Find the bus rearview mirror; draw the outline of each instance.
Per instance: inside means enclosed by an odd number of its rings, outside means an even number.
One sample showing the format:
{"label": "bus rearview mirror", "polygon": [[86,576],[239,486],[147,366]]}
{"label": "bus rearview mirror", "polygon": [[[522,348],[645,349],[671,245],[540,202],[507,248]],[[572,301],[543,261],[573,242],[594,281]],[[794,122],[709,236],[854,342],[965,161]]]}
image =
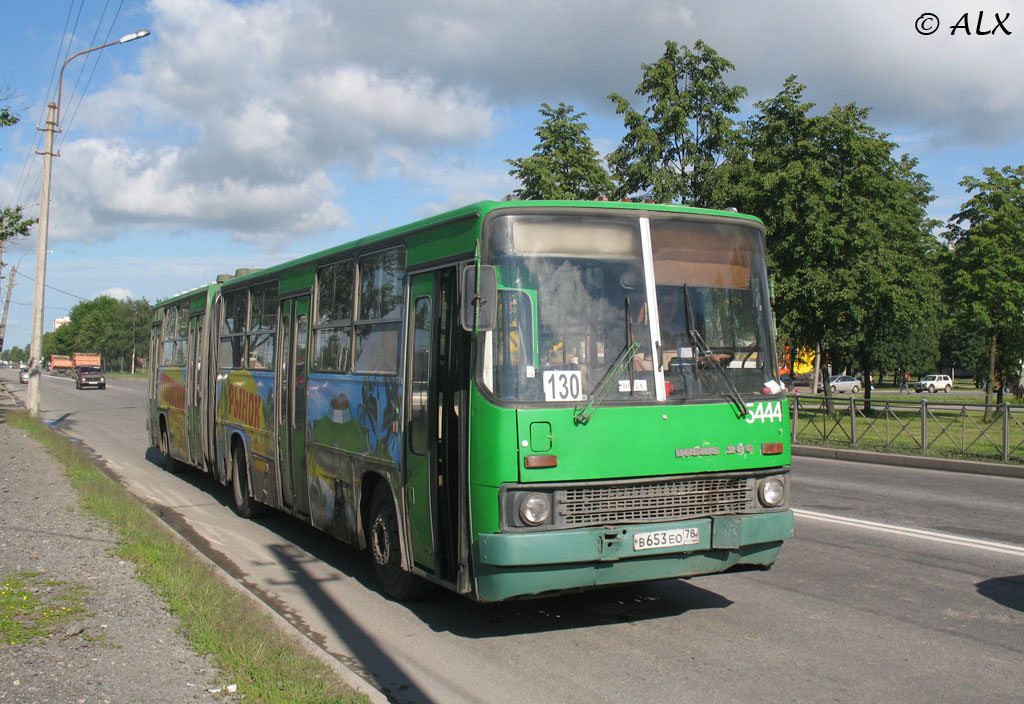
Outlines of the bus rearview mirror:
{"label": "bus rearview mirror", "polygon": [[497,300],[496,273],[494,266],[469,266],[464,270],[462,291],[461,324],[464,329],[470,332],[477,330],[484,332],[494,329],[496,322]]}

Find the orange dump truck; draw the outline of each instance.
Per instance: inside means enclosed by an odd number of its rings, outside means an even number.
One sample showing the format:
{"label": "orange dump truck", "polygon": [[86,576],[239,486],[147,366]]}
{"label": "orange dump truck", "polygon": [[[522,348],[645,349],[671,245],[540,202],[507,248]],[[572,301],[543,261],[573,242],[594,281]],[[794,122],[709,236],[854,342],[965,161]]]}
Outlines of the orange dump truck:
{"label": "orange dump truck", "polygon": [[51,355],[50,370],[52,374],[63,374],[65,375],[71,372],[73,367],[71,357],[66,355]]}
{"label": "orange dump truck", "polygon": [[92,353],[73,353],[71,357],[73,369],[77,369],[84,366],[97,367],[101,367],[101,355]]}

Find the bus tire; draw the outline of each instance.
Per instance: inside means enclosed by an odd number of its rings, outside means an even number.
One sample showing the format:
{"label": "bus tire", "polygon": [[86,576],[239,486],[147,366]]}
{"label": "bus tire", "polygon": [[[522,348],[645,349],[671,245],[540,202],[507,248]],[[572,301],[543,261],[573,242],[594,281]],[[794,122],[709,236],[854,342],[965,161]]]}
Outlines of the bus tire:
{"label": "bus tire", "polygon": [[250,519],[258,518],[265,514],[265,507],[253,498],[249,489],[249,481],[245,451],[241,443],[237,443],[232,452],[232,484],[233,502],[236,513],[243,518]]}
{"label": "bus tire", "polygon": [[422,598],[428,592],[429,584],[415,575],[402,569],[402,557],[397,515],[387,482],[382,481],[377,485],[372,498],[369,520],[369,550],[374,572],[384,591],[389,597],[398,601],[411,601]]}
{"label": "bus tire", "polygon": [[170,448],[168,431],[165,425],[161,422],[160,441],[160,449],[165,458],[165,470],[173,474],[181,473],[182,469],[182,463],[171,455]]}

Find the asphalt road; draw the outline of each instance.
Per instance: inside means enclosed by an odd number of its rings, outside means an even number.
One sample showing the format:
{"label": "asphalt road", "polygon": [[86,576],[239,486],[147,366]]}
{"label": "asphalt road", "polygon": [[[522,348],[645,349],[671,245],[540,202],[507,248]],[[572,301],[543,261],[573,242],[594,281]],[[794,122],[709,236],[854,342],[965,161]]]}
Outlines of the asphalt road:
{"label": "asphalt road", "polygon": [[[1024,480],[802,458],[794,460],[792,480],[797,532],[772,570],[668,581],[544,599],[481,606],[446,592],[414,606],[394,603],[377,593],[367,557],[279,514],[254,523],[237,518],[230,509],[230,495],[198,472],[168,475],[145,438],[145,382],[112,380],[105,391],[75,391],[70,379],[43,379],[42,416],[84,442],[140,496],[187,523],[195,541],[252,590],[320,644],[398,702],[774,702],[1003,702],[1020,700],[1024,679]],[[1,370],[0,378],[9,390],[24,395],[13,371]]]}

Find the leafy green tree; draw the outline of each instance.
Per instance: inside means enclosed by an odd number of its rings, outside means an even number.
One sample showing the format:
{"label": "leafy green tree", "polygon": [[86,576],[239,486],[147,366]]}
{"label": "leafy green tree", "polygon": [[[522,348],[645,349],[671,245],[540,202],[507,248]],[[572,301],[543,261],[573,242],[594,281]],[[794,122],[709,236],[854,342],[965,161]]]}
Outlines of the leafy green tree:
{"label": "leafy green tree", "polygon": [[48,361],[52,355],[70,355],[75,351],[74,344],[74,330],[75,328],[73,324],[65,324],[53,331],[43,335],[42,344],[42,356],[44,361]]}
{"label": "leafy green tree", "polygon": [[0,248],[11,238],[28,236],[32,225],[36,223],[38,219],[30,218],[25,218],[22,213],[23,209],[22,206],[8,206],[0,210]]}
{"label": "leafy green tree", "polygon": [[[0,269],[2,269],[2,256],[8,240],[15,237],[23,237],[28,235],[31,227],[37,220],[23,217],[22,206],[6,206],[0,212]],[[5,107],[0,107],[0,128],[17,124],[19,118]]]}
{"label": "leafy green tree", "polygon": [[116,332],[111,345],[117,368],[122,371],[133,371],[135,367],[133,361],[141,355],[146,356],[148,352],[151,318],[151,305],[142,298],[141,300],[123,300],[118,302],[115,321]]}
{"label": "leafy green tree", "polygon": [[734,122],[728,115],[739,112],[738,102],[746,95],[746,88],[726,85],[722,76],[736,67],[701,40],[696,40],[693,50],[666,40],[664,55],[653,64],[642,64],[643,77],[635,92],[646,100],[647,105],[641,113],[632,107],[627,99],[616,93],[609,95],[623,119],[627,131],[620,146],[607,157],[613,176],[619,184],[619,197],[648,191],[657,202],[675,202],[704,207],[715,207],[715,194],[719,168],[735,137]]}
{"label": "leafy green tree", "polygon": [[48,359],[52,354],[70,355],[77,351],[102,354],[104,366],[110,370],[129,371],[133,369],[132,360],[148,355],[151,315],[151,306],[145,299],[133,300],[116,300],[108,296],[102,296],[77,304],[69,314],[70,322],[54,331],[46,334],[43,339],[43,358]]}
{"label": "leafy green tree", "polygon": [[23,348],[16,346],[4,351],[0,354],[0,358],[9,362],[17,363],[20,362],[27,362],[29,358],[29,347]]}
{"label": "leafy green tree", "polygon": [[573,106],[561,102],[554,108],[543,102],[539,111],[545,118],[535,132],[539,140],[530,157],[505,160],[514,167],[509,173],[519,180],[523,187],[514,192],[517,198],[529,200],[591,200],[611,195],[614,187],[588,135],[588,125],[581,120],[587,113],[576,113]]}
{"label": "leafy green tree", "polygon": [[894,156],[897,146],[867,123],[868,110],[854,105],[836,106],[825,115],[810,116],[811,104],[803,101],[804,87],[791,76],[778,96],[756,104],[759,111],[745,124],[744,152],[735,151],[726,170],[731,199],[766,222],[769,266],[776,281],[776,301],[780,332],[793,349],[820,346],[835,364],[854,363],[867,375],[876,363],[901,366],[930,349],[934,358],[939,328],[940,288],[934,265],[937,245],[924,209],[931,200],[931,189],[912,158]]}
{"label": "leafy green tree", "polygon": [[[963,327],[969,326],[983,335],[987,342],[988,367],[985,377],[999,383],[1000,396],[1006,383],[1019,381],[1021,361],[1024,356],[1024,339],[1020,332],[1024,325],[1024,165],[1015,168],[1006,166],[999,170],[993,167],[983,168],[984,179],[968,175],[960,183],[971,196],[949,220],[949,237],[952,244],[950,275],[950,291]],[[993,384],[989,384],[985,402],[990,403]]]}
{"label": "leafy green tree", "polygon": [[[25,236],[29,235],[29,229],[37,220],[23,218],[21,206],[8,206],[0,210],[0,274],[2,274],[4,266],[3,259],[3,254],[6,248],[6,241],[14,237]],[[3,281],[5,276],[0,275],[0,293],[3,307],[0,317],[0,349],[2,351],[9,310],[10,297],[9,297],[11,281]]]}
{"label": "leafy green tree", "polygon": [[[7,240],[20,236],[28,236],[31,225],[35,223],[36,219],[27,219],[22,216],[22,206],[8,206],[0,210],[0,281],[2,281],[3,257]],[[19,117],[10,111],[8,107],[0,105],[0,128],[11,126],[19,122]],[[3,303],[3,308],[0,319],[0,351],[3,351],[3,342],[8,314],[9,299],[5,294],[2,299]],[[4,103],[10,100],[10,95],[0,98],[0,103]],[[8,287],[0,284],[0,293],[6,291]]]}

